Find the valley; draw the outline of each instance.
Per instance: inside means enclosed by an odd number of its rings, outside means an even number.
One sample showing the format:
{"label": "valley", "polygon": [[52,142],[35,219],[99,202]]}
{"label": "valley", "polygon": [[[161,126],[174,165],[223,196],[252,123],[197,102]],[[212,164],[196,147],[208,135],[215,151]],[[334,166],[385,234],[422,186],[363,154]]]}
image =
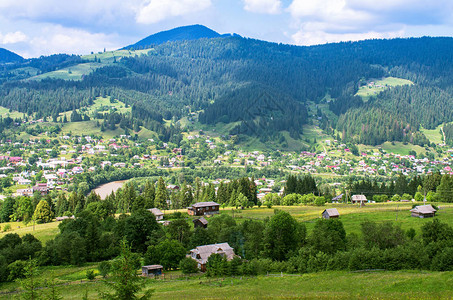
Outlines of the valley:
{"label": "valley", "polygon": [[[30,290],[48,296],[57,290],[67,299],[93,298],[126,288],[110,288],[126,277],[137,295],[143,295],[151,288],[157,298],[238,298],[290,298],[304,295],[308,298],[393,298],[397,297],[450,298],[453,246],[453,76],[452,38],[442,37],[402,38],[301,46],[272,43],[231,34],[220,34],[199,24],[160,32],[117,50],[96,52],[86,55],[57,54],[26,59],[0,48],[0,299],[26,295]],[[213,294],[204,294],[207,287]]]}

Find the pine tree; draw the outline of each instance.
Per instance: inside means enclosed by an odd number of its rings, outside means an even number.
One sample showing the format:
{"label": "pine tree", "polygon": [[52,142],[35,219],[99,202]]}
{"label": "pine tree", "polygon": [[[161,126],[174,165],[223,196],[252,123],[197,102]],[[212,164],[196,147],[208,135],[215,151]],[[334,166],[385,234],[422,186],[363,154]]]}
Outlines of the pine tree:
{"label": "pine tree", "polygon": [[34,300],[35,299],[39,299],[41,296],[40,286],[41,284],[37,277],[38,269],[36,260],[30,258],[27,262],[24,269],[25,273],[25,278],[18,280],[21,286],[24,291],[21,298],[26,299]]}
{"label": "pine tree", "polygon": [[185,181],[182,191],[182,202],[181,204],[183,208],[189,207],[193,202],[193,199],[192,190],[190,186],[187,186],[187,184]]}
{"label": "pine tree", "polygon": [[162,177],[159,177],[156,194],[155,199],[155,206],[160,209],[167,209],[168,207],[167,201],[169,198],[168,191],[167,191],[165,183]]}
{"label": "pine tree", "polygon": [[155,206],[154,202],[155,198],[155,192],[156,194],[154,183],[151,183],[151,181],[147,179],[143,193],[143,195],[145,203],[145,208],[149,209],[150,208],[154,208]]}
{"label": "pine tree", "polygon": [[104,282],[108,287],[114,290],[114,294],[100,292],[100,297],[103,299],[116,299],[120,300],[147,299],[151,297],[153,290],[149,289],[145,291],[143,296],[139,298],[136,294],[142,290],[144,282],[142,278],[137,275],[137,271],[135,267],[136,263],[130,246],[128,244],[124,238],[120,246],[120,257],[112,262],[111,274]]}

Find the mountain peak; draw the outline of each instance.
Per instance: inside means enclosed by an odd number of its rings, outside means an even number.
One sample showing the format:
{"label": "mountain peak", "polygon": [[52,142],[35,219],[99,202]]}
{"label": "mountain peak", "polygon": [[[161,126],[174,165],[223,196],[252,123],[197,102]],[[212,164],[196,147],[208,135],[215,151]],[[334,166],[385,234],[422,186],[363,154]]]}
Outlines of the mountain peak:
{"label": "mountain peak", "polygon": [[22,61],[23,59],[24,58],[15,53],[3,48],[0,48],[0,64],[3,63],[8,63]]}
{"label": "mountain peak", "polygon": [[152,45],[156,45],[171,41],[194,40],[204,38],[214,38],[223,36],[211,29],[203,25],[195,24],[196,25],[191,25],[179,27],[172,29],[164,31],[159,32],[151,35],[141,40],[134,44],[128,46],[123,49],[133,49],[146,48]]}

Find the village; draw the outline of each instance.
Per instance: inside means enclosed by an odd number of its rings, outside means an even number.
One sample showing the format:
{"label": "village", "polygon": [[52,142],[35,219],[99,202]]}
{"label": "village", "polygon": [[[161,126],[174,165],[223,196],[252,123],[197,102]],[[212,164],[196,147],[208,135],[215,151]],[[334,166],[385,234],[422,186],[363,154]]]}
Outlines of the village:
{"label": "village", "polygon": [[[282,174],[287,171],[300,174],[310,174],[321,179],[339,191],[345,186],[346,178],[353,176],[357,178],[380,178],[379,181],[395,178],[399,173],[410,177],[435,173],[452,174],[451,163],[453,150],[443,144],[437,146],[439,150],[436,156],[432,154],[426,156],[413,154],[409,155],[393,154],[381,149],[367,150],[353,154],[347,145],[333,140],[325,140],[316,152],[303,151],[299,152],[244,151],[227,141],[199,134],[187,136],[178,148],[173,144],[158,142],[151,139],[138,142],[129,136],[124,135],[107,140],[89,136],[79,137],[65,135],[52,138],[41,138],[21,143],[6,141],[0,144],[0,166],[3,196],[32,196],[36,191],[44,195],[51,191],[67,191],[76,175],[132,168],[179,170],[201,168],[244,168],[260,170],[277,170]],[[274,178],[265,178],[255,181],[260,190],[260,198],[271,192],[282,192],[284,176],[278,175]],[[217,186],[223,181],[231,178],[206,179],[206,183],[211,183]]]}

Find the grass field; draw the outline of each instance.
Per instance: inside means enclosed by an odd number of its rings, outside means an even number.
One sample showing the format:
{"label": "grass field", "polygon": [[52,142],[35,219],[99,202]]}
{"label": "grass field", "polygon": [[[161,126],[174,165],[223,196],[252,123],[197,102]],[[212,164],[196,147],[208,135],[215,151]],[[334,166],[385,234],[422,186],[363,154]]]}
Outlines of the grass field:
{"label": "grass field", "polygon": [[126,113],[131,111],[131,107],[126,107],[125,103],[124,103],[120,101],[116,100],[112,103],[111,101],[110,103],[110,97],[107,98],[99,97],[94,100],[94,104],[88,107],[87,108],[88,113],[91,114],[95,112],[95,111],[102,112],[108,112],[113,109],[114,109],[119,113]]}
{"label": "grass field", "polygon": [[370,86],[368,85],[360,87],[356,95],[362,97],[363,100],[366,101],[372,96],[375,96],[381,92],[389,88],[397,86],[406,85],[411,85],[414,83],[410,81],[405,79],[404,79],[392,77],[389,77],[378,80],[372,80],[373,83],[374,81],[374,85]]}
{"label": "grass field", "polygon": [[[368,220],[378,222],[393,221],[401,225],[402,229],[406,230],[410,228],[420,231],[421,226],[427,222],[433,221],[429,219],[420,219],[411,217],[409,211],[412,207],[412,203],[397,202],[399,203],[394,203],[368,204],[361,208],[356,205],[348,204],[329,204],[323,207],[311,206],[276,206],[270,209],[264,207],[251,209],[239,210],[234,210],[234,216],[239,222],[248,218],[259,219],[263,219],[270,217],[274,214],[274,209],[279,209],[288,212],[299,221],[305,223],[309,233],[313,227],[316,220],[319,219],[324,209],[333,207],[337,208],[340,214],[340,218],[347,233],[356,233],[360,234],[360,224],[364,221]],[[453,205],[439,204],[442,208],[435,217],[453,227]],[[222,211],[233,216],[233,211],[230,207]]]}
{"label": "grass field", "polygon": [[402,155],[408,155],[410,151],[414,151],[418,154],[416,155],[422,154],[426,154],[426,151],[427,152],[425,148],[420,146],[411,144],[409,143],[405,145],[401,142],[386,142],[378,146],[357,145],[360,151],[372,150],[377,151],[377,148],[379,147],[386,151],[388,153],[392,153]]}
{"label": "grass field", "polygon": [[[137,51],[121,50],[111,51],[93,54],[82,56],[82,60],[83,59],[90,62],[84,63],[65,68],[31,77],[30,80],[39,80],[47,78],[69,80],[81,80],[83,76],[89,74],[98,68],[113,64],[115,60],[119,60],[123,57],[128,57],[138,55],[138,56],[146,54],[153,51],[152,49],[147,49],[145,50],[135,50]],[[95,58],[101,62],[94,62]]]}
{"label": "grass field", "polygon": [[101,135],[107,138],[112,138],[119,135],[124,134],[124,130],[119,128],[112,131],[108,130],[104,132],[101,132],[99,127],[96,127],[96,121],[92,120],[91,121],[75,122],[70,122],[65,124],[62,128],[62,133],[64,134],[71,133],[75,135]]}
{"label": "grass field", "polygon": [[[153,298],[160,299],[269,299],[279,298],[356,299],[409,299],[418,298],[429,299],[450,298],[453,294],[453,272],[402,271],[388,272],[356,272],[336,271],[305,274],[283,275],[277,274],[269,276],[245,277],[207,278],[202,276],[198,277],[166,280],[145,279],[145,288],[150,288],[154,290]],[[85,277],[86,271],[97,268],[95,264],[88,264],[83,267],[66,266],[41,268],[38,280],[42,281],[53,278],[58,285],[57,289],[64,299],[81,299],[87,292],[89,299],[97,299],[100,291],[107,291],[99,277],[94,281],[87,281]],[[18,296],[21,291],[17,282],[0,284],[0,299],[10,299]],[[40,292],[46,292],[45,288]]]}
{"label": "grass field", "polygon": [[90,63],[84,63],[54,71],[38,75],[30,78],[30,80],[39,80],[47,78],[55,79],[72,80],[81,80],[83,76],[89,74],[98,68],[105,66],[100,63],[88,62]]}
{"label": "grass field", "polygon": [[33,227],[33,223],[25,224],[21,222],[9,222],[7,223],[2,223],[0,224],[2,231],[6,224],[10,224],[12,230],[5,232],[0,232],[0,238],[9,233],[16,233],[22,236],[26,234],[33,234],[37,238],[44,244],[49,240],[53,239],[59,232],[58,225],[62,222],[54,222],[43,224],[35,224]]}
{"label": "grass field", "polygon": [[3,118],[8,117],[8,116],[14,119],[15,118],[22,118],[24,114],[17,111],[11,111],[7,108],[0,106],[0,116]]}
{"label": "grass field", "polygon": [[443,143],[443,137],[441,133],[441,129],[443,125],[439,125],[437,128],[430,130],[426,129],[421,126],[420,129],[421,132],[427,137],[429,141],[434,143],[437,144]]}

